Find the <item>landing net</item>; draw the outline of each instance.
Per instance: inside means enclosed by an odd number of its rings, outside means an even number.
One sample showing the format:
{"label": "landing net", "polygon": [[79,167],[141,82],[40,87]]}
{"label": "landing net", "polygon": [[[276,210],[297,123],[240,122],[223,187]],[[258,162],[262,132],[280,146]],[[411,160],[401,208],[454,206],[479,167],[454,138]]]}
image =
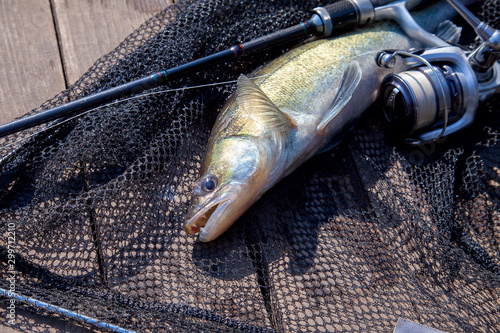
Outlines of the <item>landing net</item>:
{"label": "landing net", "polygon": [[[31,133],[10,136],[0,148],[0,289],[9,290],[13,267],[16,293],[130,330],[192,332],[391,332],[400,317],[448,332],[500,332],[500,164],[500,120],[498,116],[498,97],[482,104],[474,126],[436,144],[413,148],[400,147],[387,137],[380,121],[380,107],[371,108],[337,148],[311,159],[262,197],[231,229],[214,242],[202,243],[184,233],[182,226],[211,127],[220,107],[235,87],[234,83],[196,89],[154,94],[108,106],[38,134],[20,144],[8,145]],[[178,2],[144,24],[109,54],[100,59],[78,82],[37,109],[32,113],[169,68],[306,20],[319,1],[280,1],[204,0]],[[221,65],[172,83],[169,89],[233,80],[280,55],[284,51],[273,49],[237,62]],[[473,8],[482,18],[499,28],[499,2],[494,0]],[[76,319],[19,302],[15,306],[68,320]],[[15,232],[14,267],[9,263],[9,232]],[[19,329],[36,331],[28,323],[18,322]],[[1,298],[5,309],[11,298]]]}

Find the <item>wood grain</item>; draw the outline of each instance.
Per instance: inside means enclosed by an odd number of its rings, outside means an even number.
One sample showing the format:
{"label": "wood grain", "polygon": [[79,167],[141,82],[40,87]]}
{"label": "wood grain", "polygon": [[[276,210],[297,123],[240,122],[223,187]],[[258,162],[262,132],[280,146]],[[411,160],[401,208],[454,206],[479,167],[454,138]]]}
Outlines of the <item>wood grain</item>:
{"label": "wood grain", "polygon": [[68,84],[74,83],[97,59],[111,51],[132,32],[148,19],[171,4],[173,0],[89,0],[85,1],[77,0],[51,0],[53,4],[56,27],[59,34],[63,64]]}
{"label": "wood grain", "polygon": [[39,106],[74,82],[98,59],[112,50],[131,33],[148,19],[171,4],[172,0],[25,0],[21,1],[0,1],[0,125],[10,121]]}
{"label": "wood grain", "polygon": [[[34,0],[11,1],[0,1],[0,125],[8,122],[39,106],[45,101],[51,98],[78,79],[95,61],[113,49],[124,39],[144,22],[172,3],[171,0]],[[23,332],[28,330],[49,332],[72,331],[84,332],[90,331],[59,320],[52,317],[48,318],[18,309],[18,325],[9,328],[4,322],[6,312],[0,306],[0,332]]]}
{"label": "wood grain", "polygon": [[38,106],[65,88],[64,80],[52,15],[49,1],[33,0],[25,0],[21,1],[0,1],[0,123],[5,123]]}

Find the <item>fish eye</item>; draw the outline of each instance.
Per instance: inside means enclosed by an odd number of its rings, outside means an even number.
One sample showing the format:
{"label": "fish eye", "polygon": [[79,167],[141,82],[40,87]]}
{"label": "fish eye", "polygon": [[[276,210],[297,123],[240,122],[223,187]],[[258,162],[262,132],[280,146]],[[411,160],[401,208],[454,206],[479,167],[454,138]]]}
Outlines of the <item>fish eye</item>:
{"label": "fish eye", "polygon": [[211,176],[206,177],[203,181],[201,185],[202,190],[206,192],[212,192],[217,186],[217,179],[215,176],[211,175]]}

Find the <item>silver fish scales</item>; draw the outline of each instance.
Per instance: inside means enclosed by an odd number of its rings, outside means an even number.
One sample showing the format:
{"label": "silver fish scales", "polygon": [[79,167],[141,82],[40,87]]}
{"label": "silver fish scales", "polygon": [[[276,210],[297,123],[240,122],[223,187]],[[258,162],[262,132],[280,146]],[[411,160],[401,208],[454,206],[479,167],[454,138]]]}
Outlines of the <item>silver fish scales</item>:
{"label": "silver fish scales", "polygon": [[[313,155],[332,146],[341,133],[352,126],[353,122],[376,100],[380,83],[387,74],[398,70],[397,66],[391,69],[378,67],[375,62],[375,55],[382,49],[408,49],[420,45],[402,32],[395,24],[384,22],[331,39],[316,40],[295,48],[251,74],[256,79],[240,76],[236,90],[226,103],[218,117],[209,140],[200,172],[201,176],[195,183],[184,229],[188,234],[200,233],[200,241],[211,241],[223,233],[256,201],[271,187],[294,170]],[[421,13],[419,22],[422,27],[432,31],[441,22],[455,14],[449,5],[439,4]]]}

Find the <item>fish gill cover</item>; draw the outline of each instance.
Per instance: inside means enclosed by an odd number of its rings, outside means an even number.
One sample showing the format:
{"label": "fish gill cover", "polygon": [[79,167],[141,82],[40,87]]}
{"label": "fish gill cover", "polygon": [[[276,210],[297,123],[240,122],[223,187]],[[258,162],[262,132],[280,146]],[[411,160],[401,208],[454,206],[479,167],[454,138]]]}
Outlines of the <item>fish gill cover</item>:
{"label": "fish gill cover", "polygon": [[[231,84],[150,95],[108,106],[36,135],[15,149],[6,145],[27,134],[12,135],[0,146],[0,231],[0,287],[8,291],[11,268],[15,268],[17,293],[136,331],[355,332],[390,332],[400,317],[449,332],[488,332],[500,330],[500,199],[498,97],[480,105],[480,114],[472,127],[437,144],[408,149],[398,146],[385,135],[376,106],[370,109],[338,148],[313,158],[269,191],[224,234],[213,242],[202,243],[182,231],[191,191],[216,114],[236,85]],[[180,1],[141,26],[112,52],[98,61],[78,82],[41,106],[33,113],[206,55],[310,18],[311,9],[323,3],[315,1]],[[171,84],[171,88],[235,80],[242,73],[247,73],[283,52],[275,49],[233,63],[220,65]],[[475,8],[480,16],[498,28],[498,1],[488,1]],[[9,266],[9,231],[15,229],[15,267]]]}

